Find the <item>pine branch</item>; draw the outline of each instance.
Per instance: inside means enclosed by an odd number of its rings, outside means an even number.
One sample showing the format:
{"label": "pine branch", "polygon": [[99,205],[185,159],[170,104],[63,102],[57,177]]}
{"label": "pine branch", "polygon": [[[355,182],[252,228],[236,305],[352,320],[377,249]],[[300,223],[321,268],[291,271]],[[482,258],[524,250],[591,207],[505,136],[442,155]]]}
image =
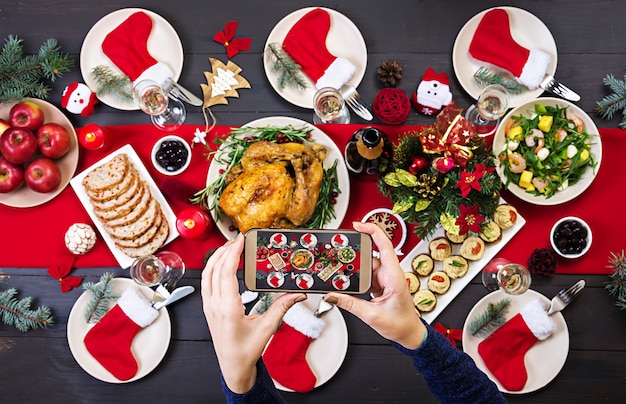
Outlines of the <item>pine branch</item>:
{"label": "pine branch", "polygon": [[308,84],[300,72],[302,67],[294,61],[282,48],[280,44],[276,43],[270,43],[267,47],[274,62],[272,68],[278,75],[278,84],[280,89],[284,89],[288,85],[292,85],[303,90],[307,88]]}
{"label": "pine branch", "polygon": [[603,118],[606,119],[612,119],[615,114],[619,112],[623,115],[623,118],[619,124],[619,128],[626,129],[626,75],[623,80],[616,79],[613,75],[610,74],[603,78],[603,83],[613,92],[606,96],[601,100],[596,103],[595,112]]}
{"label": "pine branch", "polygon": [[110,307],[110,303],[116,300],[120,297],[117,293],[113,292],[112,288],[115,282],[114,279],[113,274],[107,272],[102,275],[99,282],[95,284],[91,282],[83,284],[83,288],[87,291],[91,292],[91,298],[85,309],[85,319],[87,323],[96,323],[107,313]]}
{"label": "pine branch", "polygon": [[503,86],[512,94],[520,94],[528,90],[526,87],[519,83],[514,80],[507,78],[503,74],[491,71],[485,67],[481,67],[475,72],[474,77],[475,81],[482,87],[492,84],[499,84]]}
{"label": "pine branch", "polygon": [[610,295],[617,298],[616,306],[623,310],[626,309],[626,256],[623,250],[620,254],[612,253],[609,257],[609,264],[607,267],[612,269],[612,273],[609,275],[610,281],[605,283],[605,289],[607,289]]}
{"label": "pine branch", "polygon": [[2,316],[2,320],[5,324],[14,326],[20,331],[25,332],[37,328],[45,328],[54,322],[49,308],[45,306],[41,306],[34,310],[30,308],[32,301],[32,297],[27,297],[18,301],[15,297],[17,293],[16,289],[12,288],[0,292],[0,313]]}
{"label": "pine branch", "polygon": [[102,65],[98,65],[92,69],[91,73],[98,84],[98,88],[96,89],[96,93],[99,97],[104,95],[111,94],[123,101],[133,102],[132,85],[131,81],[128,76],[115,74],[108,66]]}
{"label": "pine branch", "polygon": [[500,301],[493,303],[489,303],[484,312],[470,322],[469,327],[470,333],[475,336],[481,338],[487,337],[506,322],[504,315],[508,312],[511,302],[510,298],[505,298]]}

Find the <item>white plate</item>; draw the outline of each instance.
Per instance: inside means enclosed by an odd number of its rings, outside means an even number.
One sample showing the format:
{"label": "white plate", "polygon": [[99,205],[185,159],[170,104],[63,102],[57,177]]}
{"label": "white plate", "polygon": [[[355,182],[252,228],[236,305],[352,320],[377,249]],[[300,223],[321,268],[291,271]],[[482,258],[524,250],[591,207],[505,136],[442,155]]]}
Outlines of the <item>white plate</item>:
{"label": "white plate", "polygon": [[170,242],[179,236],[176,226],[176,216],[158,187],[148,172],[143,163],[131,145],[125,145],[105,157],[74,177],[70,182],[78,198],[84,207],[106,243],[122,268],[127,268],[132,264],[135,259],[128,256],[117,248],[113,240],[106,231],[102,223],[93,211],[91,202],[82,185],[82,181],[87,174],[95,168],[109,161],[119,154],[126,153],[131,161],[137,169],[141,179],[147,183],[154,198],[158,201],[169,224],[169,234],[164,245]]}
{"label": "white plate", "polygon": [[[597,164],[596,168],[588,167],[580,180],[575,184],[561,191],[557,191],[552,197],[536,196],[527,192],[522,188],[516,184],[511,183],[507,189],[517,197],[527,202],[538,205],[556,205],[564,203],[575,198],[584,192],[591,184],[595,178],[599,169],[602,158],[602,151],[601,138],[598,130],[592,119],[580,108],[576,105],[568,101],[558,98],[543,97],[528,102],[512,110],[502,119],[502,123],[498,126],[493,143],[493,153],[497,156],[506,146],[504,130],[507,122],[512,116],[517,116],[522,115],[530,118],[534,113],[534,105],[538,104],[546,106],[553,106],[566,107],[580,117],[583,121],[587,133],[598,136],[592,136],[590,153]],[[507,179],[504,173],[504,167],[499,164],[499,160],[496,158],[496,169],[502,180],[503,184],[506,184]]]}
{"label": "white plate", "polygon": [[[348,345],[348,333],[346,324],[341,312],[335,305],[331,310],[325,313],[321,318],[325,324],[324,329],[318,338],[312,341],[306,353],[306,360],[316,377],[316,388],[328,382],[336,373],[342,365],[347,353]],[[319,294],[308,294],[308,299],[300,303],[295,303],[304,305],[313,312],[317,309],[319,302],[323,296]],[[277,388],[283,391],[293,392],[294,391],[283,386],[279,383],[274,381]],[[251,309],[250,314],[254,314],[258,312],[259,305],[258,301]],[[282,294],[276,293],[271,294],[273,300]]]}
{"label": "white plate", "polygon": [[[329,13],[331,20],[331,26],[327,37],[326,46],[330,53],[338,57],[344,57],[354,64],[356,71],[348,83],[356,88],[363,78],[367,64],[367,48],[361,33],[354,23],[344,15],[332,9],[321,8]],[[314,83],[303,73],[303,76],[308,84],[307,88],[303,90],[289,85],[283,89],[279,88],[277,79],[278,75],[272,68],[273,63],[271,55],[264,51],[263,65],[266,75],[271,85],[278,94],[290,103],[304,108],[313,109],[313,97],[316,91]],[[294,24],[303,16],[316,7],[308,7],[293,12],[285,17],[273,28],[268,37],[264,49],[271,43],[282,43],[287,34]]]}
{"label": "white plate", "polygon": [[[101,46],[104,39],[109,33],[123,22],[131,15],[139,11],[145,12],[153,20],[153,27],[147,43],[148,52],[158,61],[165,63],[174,74],[175,82],[179,78],[182,71],[183,61],[183,52],[182,43],[173,27],[162,17],[151,11],[138,8],[125,8],[113,12],[100,19],[88,32],[82,44],[80,56],[80,67],[85,84],[95,93],[99,85],[90,72],[96,66],[103,65],[108,67],[118,74],[123,74],[117,67],[104,53]],[[137,110],[140,108],[135,103],[122,100],[112,94],[108,94],[98,98],[102,102],[110,107],[122,110]]]}
{"label": "white plate", "polygon": [[[512,7],[496,7],[506,10],[509,16],[511,34],[517,43],[529,49],[540,49],[552,57],[548,67],[547,74],[555,75],[558,55],[555,41],[551,33],[542,21],[527,11]],[[481,12],[470,19],[459,32],[453,47],[452,60],[455,73],[461,85],[470,96],[477,100],[482,88],[474,80],[473,76],[479,68],[485,66],[494,71],[505,72],[503,69],[473,58],[468,51],[476,29],[484,14],[492,9],[488,9]],[[519,94],[510,96],[509,107],[515,107],[540,96],[544,90],[540,88],[533,90],[529,90]],[[508,76],[513,76],[506,72]]]}
{"label": "white plate", "polygon": [[[325,146],[328,150],[324,162],[324,167],[327,168],[331,167],[335,160],[338,160],[337,168],[338,184],[341,192],[337,198],[337,202],[334,206],[336,217],[323,228],[338,229],[346,214],[350,197],[350,183],[348,171],[344,160],[343,159],[343,154],[331,138],[318,128],[304,121],[295,118],[285,117],[266,117],[248,123],[242,126],[257,127],[274,126],[280,127],[290,125],[300,129],[302,127],[314,129],[311,133],[311,140],[315,143]],[[235,227],[232,220],[224,214],[219,221],[215,220],[215,213],[212,209],[211,214],[222,234],[228,239],[234,238],[238,234],[238,230],[231,230]],[[206,185],[210,184],[218,178],[220,169],[224,169],[224,165],[218,163],[213,159],[210,164],[208,172]]]}
{"label": "white plate", "polygon": [[[526,220],[518,213],[516,224],[511,229],[502,230],[502,234],[500,240],[492,243],[485,242],[485,252],[483,256],[480,260],[472,261],[468,260],[469,268],[465,276],[455,279],[450,279],[450,288],[444,295],[436,295],[437,299],[437,303],[433,311],[425,313],[421,313],[423,319],[431,325],[437,317],[486,265],[513,237],[525,224]],[[412,272],[411,262],[415,256],[422,253],[426,253],[430,255],[429,248],[430,241],[439,237],[445,237],[444,229],[439,226],[430,239],[421,241],[406,256],[400,263],[402,269],[406,272]],[[420,289],[428,289],[427,283],[429,277],[419,276],[420,284]],[[443,261],[433,260],[434,264],[433,271],[443,271]],[[460,255],[460,244],[451,243],[453,255]],[[500,203],[503,204],[507,202],[501,198]]]}
{"label": "white plate", "polygon": [[[169,313],[165,307],[161,309],[155,321],[147,327],[139,331],[132,341],[131,350],[138,364],[138,372],[134,377],[126,381],[122,381],[116,378],[97,361],[87,350],[84,343],[84,339],[87,333],[96,324],[88,324],[84,317],[85,309],[91,298],[90,292],[85,291],[74,304],[68,317],[67,332],[68,343],[73,356],[80,366],[89,374],[95,378],[105,382],[114,383],[125,383],[135,381],[149,374],[161,362],[169,346],[171,334],[171,325]],[[137,286],[132,280],[124,278],[116,278],[113,287],[113,291],[121,295],[127,288],[133,285]],[[149,287],[138,286],[141,291],[150,301],[154,293]]]}
{"label": "white plate", "polygon": [[476,364],[498,387],[500,391],[512,394],[523,394],[535,391],[543,387],[553,380],[565,364],[569,349],[569,334],[567,325],[562,313],[556,313],[551,316],[557,327],[556,331],[544,341],[537,342],[525,355],[525,365],[528,376],[526,384],[521,391],[507,391],[496,379],[487,368],[478,352],[478,344],[484,339],[473,336],[468,330],[469,324],[474,318],[484,312],[488,304],[497,302],[507,297],[511,298],[511,305],[505,318],[508,320],[518,313],[523,306],[530,300],[539,298],[546,308],[549,306],[549,299],[537,292],[531,289],[520,295],[509,295],[499,290],[491,293],[482,298],[470,311],[463,328],[462,343],[464,351],[473,359]]}
{"label": "white plate", "polygon": [[[8,193],[0,193],[0,204],[8,206],[25,208],[37,206],[46,203],[62,192],[69,183],[74,173],[78,163],[79,155],[79,147],[75,130],[70,121],[57,107],[45,101],[34,98],[28,98],[24,99],[33,102],[42,108],[44,115],[44,123],[56,123],[64,127],[70,135],[71,141],[70,149],[67,154],[60,158],[54,160],[58,165],[61,171],[62,175],[61,183],[57,189],[49,193],[41,193],[33,191],[24,184],[18,189]],[[0,104],[0,118],[4,119],[8,122],[9,113],[12,105]],[[36,152],[36,156],[41,155]]]}

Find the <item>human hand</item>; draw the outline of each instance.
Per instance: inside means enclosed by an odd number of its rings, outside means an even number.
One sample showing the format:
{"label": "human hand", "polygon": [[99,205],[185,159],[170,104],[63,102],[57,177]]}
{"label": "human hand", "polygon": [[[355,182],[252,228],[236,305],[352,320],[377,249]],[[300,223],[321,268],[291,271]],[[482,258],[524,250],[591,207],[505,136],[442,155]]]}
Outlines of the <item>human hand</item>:
{"label": "human hand", "polygon": [[391,242],[379,226],[371,223],[354,222],[353,227],[358,231],[370,234],[380,254],[380,260],[374,258],[371,293],[373,298],[369,301],[353,296],[333,292],[326,295],[325,300],[354,314],[385,338],[396,342],[408,349],[414,349],[421,345],[426,329],[416,313],[407,285],[406,280]]}
{"label": "human hand", "polygon": [[285,294],[275,301],[263,315],[246,316],[239,292],[238,281],[236,275],[244,245],[244,236],[240,233],[234,241],[230,241],[218,248],[208,261],[202,273],[201,291],[203,302],[203,309],[209,328],[222,374],[227,385],[231,391],[242,394],[250,390],[254,385],[256,378],[256,365],[268,341],[276,330],[281,319],[294,303],[307,299],[305,294]]}

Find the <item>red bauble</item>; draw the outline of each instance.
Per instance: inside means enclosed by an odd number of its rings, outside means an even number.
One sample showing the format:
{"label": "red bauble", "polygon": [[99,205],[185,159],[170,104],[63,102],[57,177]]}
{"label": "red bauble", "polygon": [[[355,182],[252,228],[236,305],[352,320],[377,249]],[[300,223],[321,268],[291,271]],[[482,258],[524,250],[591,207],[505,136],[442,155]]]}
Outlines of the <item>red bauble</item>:
{"label": "red bauble", "polygon": [[411,163],[408,168],[408,170],[411,174],[415,175],[421,172],[428,164],[425,158],[420,156],[416,156],[412,158]]}

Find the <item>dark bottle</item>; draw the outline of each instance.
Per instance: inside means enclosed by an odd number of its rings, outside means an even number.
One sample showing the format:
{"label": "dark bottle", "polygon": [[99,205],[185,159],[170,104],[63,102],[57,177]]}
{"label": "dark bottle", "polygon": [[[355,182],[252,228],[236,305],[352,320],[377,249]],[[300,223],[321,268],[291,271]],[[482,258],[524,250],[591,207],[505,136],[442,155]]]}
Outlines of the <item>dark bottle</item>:
{"label": "dark bottle", "polygon": [[346,146],[344,154],[347,167],[351,171],[355,173],[366,174],[376,176],[386,171],[392,155],[392,144],[387,135],[379,129],[371,127],[366,127],[356,131]]}

